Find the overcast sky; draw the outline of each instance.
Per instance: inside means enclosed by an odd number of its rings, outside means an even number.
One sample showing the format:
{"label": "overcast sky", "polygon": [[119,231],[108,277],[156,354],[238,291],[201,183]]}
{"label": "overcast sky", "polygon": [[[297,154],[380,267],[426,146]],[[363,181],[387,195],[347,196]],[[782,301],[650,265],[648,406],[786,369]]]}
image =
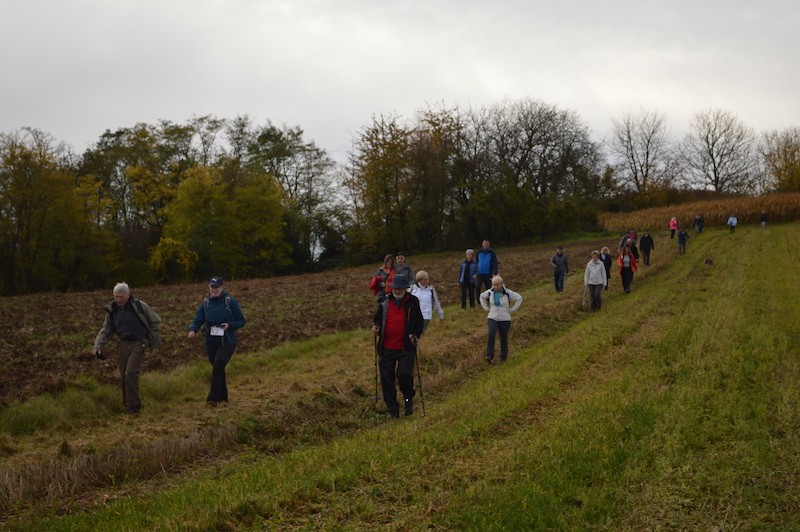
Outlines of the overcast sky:
{"label": "overcast sky", "polygon": [[0,19],[0,132],[8,133],[27,126],[41,129],[80,152],[96,142],[104,131],[163,120],[184,123],[196,115],[230,119],[247,113],[255,122],[302,127],[305,137],[341,160],[358,131],[378,115],[395,113],[412,120],[416,111],[427,106],[485,107],[509,99],[533,98],[578,113],[598,141],[610,133],[613,120],[642,109],[664,113],[673,134],[682,137],[694,112],[711,108],[729,110],[758,132],[800,125],[800,3],[795,0],[658,0],[557,1],[515,0],[286,0],[2,0]]}

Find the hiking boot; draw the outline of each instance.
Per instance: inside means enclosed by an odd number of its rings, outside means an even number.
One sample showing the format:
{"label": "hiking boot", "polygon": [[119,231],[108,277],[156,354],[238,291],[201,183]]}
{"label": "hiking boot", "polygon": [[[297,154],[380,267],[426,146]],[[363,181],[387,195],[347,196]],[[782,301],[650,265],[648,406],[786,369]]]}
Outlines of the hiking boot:
{"label": "hiking boot", "polygon": [[487,356],[486,355],[485,359],[488,365],[493,363],[493,357]]}
{"label": "hiking boot", "polygon": [[406,398],[405,401],[404,415],[406,416],[410,416],[414,413],[413,398]]}
{"label": "hiking boot", "polygon": [[399,418],[399,411],[396,411],[392,410],[387,412],[390,418]]}

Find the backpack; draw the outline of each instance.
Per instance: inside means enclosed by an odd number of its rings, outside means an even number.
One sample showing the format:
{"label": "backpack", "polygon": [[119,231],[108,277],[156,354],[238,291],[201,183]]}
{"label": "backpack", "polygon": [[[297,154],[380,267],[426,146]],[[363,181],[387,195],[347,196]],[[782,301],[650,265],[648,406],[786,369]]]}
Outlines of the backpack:
{"label": "backpack", "polygon": [[[230,302],[231,298],[230,296],[226,295],[225,300],[225,304],[227,309],[233,317],[233,313]],[[204,308],[204,312],[207,314],[209,302],[209,297],[207,294],[204,298],[203,302]]]}

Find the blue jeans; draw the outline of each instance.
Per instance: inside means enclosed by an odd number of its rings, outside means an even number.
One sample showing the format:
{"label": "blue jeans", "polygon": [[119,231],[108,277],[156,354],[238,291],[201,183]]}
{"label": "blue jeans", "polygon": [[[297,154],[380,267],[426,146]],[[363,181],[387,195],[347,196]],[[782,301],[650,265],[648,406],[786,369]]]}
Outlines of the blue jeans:
{"label": "blue jeans", "polygon": [[487,319],[488,331],[488,338],[487,343],[486,358],[491,361],[494,357],[495,343],[495,339],[498,329],[500,333],[500,361],[503,362],[506,360],[508,353],[508,334],[510,329],[511,323],[510,321],[496,321],[492,319]]}
{"label": "blue jeans", "polygon": [[564,285],[565,271],[554,271],[554,279],[555,291],[559,292],[563,291]]}

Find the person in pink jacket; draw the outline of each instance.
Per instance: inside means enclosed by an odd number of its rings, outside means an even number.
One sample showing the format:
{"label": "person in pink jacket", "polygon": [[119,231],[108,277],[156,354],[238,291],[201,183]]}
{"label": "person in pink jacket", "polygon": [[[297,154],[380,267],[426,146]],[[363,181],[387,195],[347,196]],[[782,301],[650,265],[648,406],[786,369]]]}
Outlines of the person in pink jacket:
{"label": "person in pink jacket", "polygon": [[673,216],[669,221],[668,228],[669,226],[670,234],[670,238],[673,239],[678,228],[678,222],[677,218]]}

